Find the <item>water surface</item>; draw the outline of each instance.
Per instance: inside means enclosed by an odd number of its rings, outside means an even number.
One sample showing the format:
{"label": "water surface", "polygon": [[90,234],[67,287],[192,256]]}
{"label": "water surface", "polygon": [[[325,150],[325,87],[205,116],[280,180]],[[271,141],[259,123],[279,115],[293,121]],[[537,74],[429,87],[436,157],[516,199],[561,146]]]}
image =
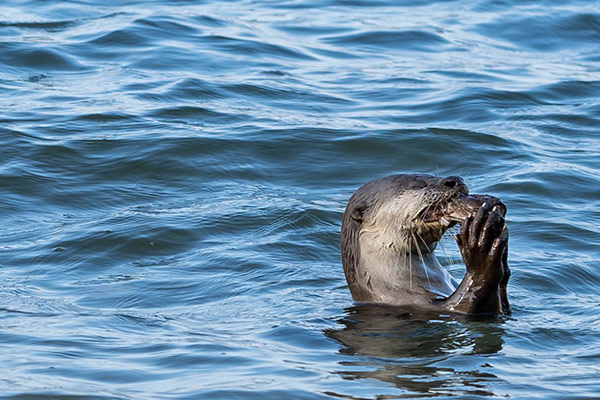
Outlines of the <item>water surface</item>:
{"label": "water surface", "polygon": [[[600,391],[600,210],[600,12],[595,2],[395,1],[328,0],[265,2],[124,1],[114,6],[95,0],[56,2],[7,0],[0,7],[0,293],[0,399],[279,399],[486,398],[490,397],[596,399]],[[482,322],[448,316],[407,315],[398,310],[354,305],[344,280],[338,246],[340,222],[347,198],[365,181],[399,171],[463,176],[473,191],[502,197],[509,210],[512,318]],[[459,279],[465,269],[450,235],[439,252],[441,262]]]}

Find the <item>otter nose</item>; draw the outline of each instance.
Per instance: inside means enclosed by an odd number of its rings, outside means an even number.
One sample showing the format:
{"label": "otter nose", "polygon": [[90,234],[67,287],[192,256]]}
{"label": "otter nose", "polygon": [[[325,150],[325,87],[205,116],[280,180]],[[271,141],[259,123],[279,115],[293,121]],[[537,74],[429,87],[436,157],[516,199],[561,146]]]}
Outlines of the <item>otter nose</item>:
{"label": "otter nose", "polygon": [[445,187],[452,189],[456,188],[460,186],[465,186],[464,182],[461,177],[455,176],[451,176],[444,179],[443,178],[442,185]]}

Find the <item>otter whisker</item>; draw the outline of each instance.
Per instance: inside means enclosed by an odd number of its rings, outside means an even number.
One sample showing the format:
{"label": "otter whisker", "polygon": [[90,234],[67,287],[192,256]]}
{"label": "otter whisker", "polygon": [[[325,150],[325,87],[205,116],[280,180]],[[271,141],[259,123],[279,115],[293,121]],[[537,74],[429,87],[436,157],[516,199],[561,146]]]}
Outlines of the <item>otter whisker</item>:
{"label": "otter whisker", "polygon": [[[414,232],[411,232],[418,254],[421,261],[421,265],[425,273],[428,282],[429,288],[431,288],[431,284],[429,276],[427,269],[424,264],[425,262],[424,258],[421,251],[420,247],[418,243]],[[423,242],[425,241],[419,236]]]}
{"label": "otter whisker", "polygon": [[[417,231],[416,236],[417,238],[421,239],[422,242],[426,248],[429,248],[429,245],[427,243],[419,233]],[[412,234],[415,235],[415,233]]]}
{"label": "otter whisker", "polygon": [[443,244],[441,238],[438,244],[443,254],[443,258],[445,259],[446,265],[450,265],[452,264],[452,260],[448,254],[448,253],[446,250],[444,245]]}
{"label": "otter whisker", "polygon": [[413,288],[412,275],[412,245],[409,239],[408,244],[408,249],[409,269],[409,286],[411,290]]}
{"label": "otter whisker", "polygon": [[418,214],[423,222],[424,218],[429,212],[433,205],[434,204],[429,204],[424,210]]}
{"label": "otter whisker", "polygon": [[409,252],[408,255],[406,251],[404,251],[402,255],[402,268],[404,272],[407,268],[408,269],[409,275],[409,288],[413,289],[412,288],[412,269],[411,262],[409,258]]}

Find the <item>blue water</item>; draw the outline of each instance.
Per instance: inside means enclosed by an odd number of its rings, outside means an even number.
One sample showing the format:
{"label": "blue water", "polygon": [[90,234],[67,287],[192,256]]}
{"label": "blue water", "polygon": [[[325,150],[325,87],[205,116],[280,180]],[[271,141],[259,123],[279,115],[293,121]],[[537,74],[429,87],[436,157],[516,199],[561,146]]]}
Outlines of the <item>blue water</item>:
{"label": "blue water", "polygon": [[[585,1],[466,1],[318,0],[193,2],[164,0],[107,2],[92,0],[60,2],[5,0],[0,6],[0,379],[1,399],[382,399],[430,397],[449,398],[583,399],[600,398],[600,5]],[[351,192],[370,179],[401,171],[463,176],[473,192],[494,194],[507,204],[509,213],[512,318],[480,322],[450,316],[408,317],[398,311],[354,305],[344,280],[338,246],[341,215]],[[438,257],[457,278],[465,271],[456,247],[449,234]]]}

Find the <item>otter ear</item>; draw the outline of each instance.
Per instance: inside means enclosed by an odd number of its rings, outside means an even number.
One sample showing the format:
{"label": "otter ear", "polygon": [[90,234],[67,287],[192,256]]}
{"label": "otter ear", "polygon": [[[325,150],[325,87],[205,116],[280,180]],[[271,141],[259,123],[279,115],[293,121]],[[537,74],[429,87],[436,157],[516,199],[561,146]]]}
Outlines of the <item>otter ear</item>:
{"label": "otter ear", "polygon": [[355,221],[359,223],[362,223],[364,218],[364,214],[368,206],[364,203],[358,203],[352,210],[350,214],[350,217]]}

